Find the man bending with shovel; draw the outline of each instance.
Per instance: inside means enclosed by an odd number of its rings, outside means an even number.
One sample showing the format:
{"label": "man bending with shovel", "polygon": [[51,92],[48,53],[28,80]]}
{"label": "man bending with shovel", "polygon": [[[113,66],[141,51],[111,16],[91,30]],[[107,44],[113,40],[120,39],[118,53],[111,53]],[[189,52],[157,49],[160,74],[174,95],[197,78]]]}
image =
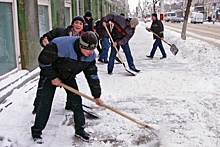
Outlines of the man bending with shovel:
{"label": "man bending with shovel", "polygon": [[[78,87],[75,79],[76,75],[83,71],[96,103],[101,106],[103,103],[100,98],[101,92],[100,82],[97,73],[97,68],[95,62],[96,55],[94,51],[97,45],[97,40],[96,36],[93,32],[89,31],[80,37],[76,36],[72,36],[60,37],[54,39],[48,44],[45,47],[40,54],[38,59],[40,68],[41,69],[39,83],[41,85],[37,86],[43,90],[37,91],[39,96],[41,100],[38,107],[36,111],[36,115],[34,124],[31,128],[32,137],[36,143],[41,144],[43,143],[41,135],[44,128],[45,128],[48,121],[56,88],[62,86],[62,83],[66,84],[78,90]],[[82,107],[82,100],[80,96],[66,90],[66,92],[70,99],[71,108],[74,114],[75,132],[75,136],[76,136],[85,141],[90,141],[90,135],[84,131],[85,123],[85,119]]]}
{"label": "man bending with shovel", "polygon": [[[114,66],[114,62],[118,51],[117,47],[121,46],[124,52],[130,69],[135,72],[140,72],[140,70],[136,69],[135,65],[134,64],[129,45],[129,41],[134,34],[136,26],[140,23],[139,22],[137,18],[127,19],[124,16],[116,14],[117,13],[111,13],[104,17],[103,21],[103,25],[106,29],[106,23],[110,21],[114,24],[114,28],[112,29],[111,36],[109,36],[112,40],[113,41],[111,47],[111,51],[108,64],[108,74],[112,74]],[[120,60],[122,61],[121,57]]]}
{"label": "man bending with shovel", "polygon": [[[161,21],[157,19],[157,15],[158,14],[154,13],[150,16],[152,16],[152,19],[153,21],[151,25],[151,28],[146,28],[146,30],[150,31],[156,34],[153,35],[154,40],[155,39],[156,39],[153,45],[153,47],[150,53],[150,55],[145,56],[152,59],[153,58],[156,51],[157,47],[159,47],[162,54],[162,57],[159,59],[163,59],[167,57],[166,53],[165,52],[164,48],[162,44],[161,37],[162,39],[163,37],[163,33],[164,29],[163,25]],[[158,38],[159,36],[160,38]]]}

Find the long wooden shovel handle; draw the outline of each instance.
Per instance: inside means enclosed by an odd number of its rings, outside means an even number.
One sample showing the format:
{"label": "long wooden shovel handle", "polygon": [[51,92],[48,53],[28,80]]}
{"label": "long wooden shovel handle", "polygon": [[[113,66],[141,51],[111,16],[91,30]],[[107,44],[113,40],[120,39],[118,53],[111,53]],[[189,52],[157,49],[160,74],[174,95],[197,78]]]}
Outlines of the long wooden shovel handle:
{"label": "long wooden shovel handle", "polygon": [[[113,108],[105,104],[102,104],[102,106],[122,116],[142,126],[149,129],[153,129],[153,128],[141,122],[139,122],[133,118]],[[65,84],[61,83],[61,86],[70,91],[89,100],[93,102],[96,102],[94,98],[90,98],[92,97],[86,95],[71,87]]]}
{"label": "long wooden shovel handle", "polygon": [[[105,26],[104,26],[109,36],[112,43],[114,44],[113,38],[112,37],[107,27]],[[116,50],[120,60],[124,65],[124,63],[120,54],[116,46],[114,46],[115,50]]]}
{"label": "long wooden shovel handle", "polygon": [[95,34],[99,37],[101,37],[99,35],[95,30]]}
{"label": "long wooden shovel handle", "polygon": [[150,33],[151,32],[160,39],[170,46],[172,45],[166,41],[162,38],[160,37],[155,33],[149,29]]}

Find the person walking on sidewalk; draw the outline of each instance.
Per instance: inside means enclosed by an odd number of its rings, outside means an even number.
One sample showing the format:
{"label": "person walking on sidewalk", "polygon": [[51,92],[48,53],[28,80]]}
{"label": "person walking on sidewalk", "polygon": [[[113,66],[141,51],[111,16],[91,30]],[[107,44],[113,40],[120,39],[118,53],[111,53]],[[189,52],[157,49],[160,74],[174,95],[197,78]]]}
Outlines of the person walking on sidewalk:
{"label": "person walking on sidewalk", "polygon": [[153,37],[155,40],[154,45],[153,43],[153,47],[150,53],[150,55],[145,56],[152,59],[153,58],[156,51],[157,47],[159,47],[162,54],[162,57],[160,59],[166,58],[167,56],[165,52],[164,48],[162,44],[161,38],[165,37],[163,35],[164,27],[161,21],[159,19],[158,21],[157,15],[158,14],[154,13],[150,16],[152,16],[152,19],[153,21],[150,28],[146,28],[146,30],[151,31],[157,34],[160,38],[157,37],[156,35],[153,35]]}
{"label": "person walking on sidewalk", "polygon": [[[59,27],[52,30],[44,34],[40,39],[40,43],[42,47],[44,47],[50,42],[54,39],[58,37],[67,36],[81,36],[81,32],[83,29],[83,28],[85,21],[83,17],[81,16],[78,16],[74,17],[71,23],[71,25],[66,28],[63,28]],[[36,113],[38,106],[40,102],[40,95],[39,96],[37,95],[34,101],[34,108],[32,112],[34,114]],[[70,98],[67,95],[67,99],[65,107],[66,110],[71,110]],[[39,86],[38,89],[39,91],[41,90]],[[42,85],[42,83],[39,83],[39,85]],[[42,82],[41,80],[38,82]],[[38,92],[39,94],[40,94],[40,92]]]}
{"label": "person walking on sidewalk", "polygon": [[[40,96],[41,101],[40,102],[36,113],[34,125],[31,127],[31,131],[32,137],[36,143],[43,143],[41,135],[43,130],[46,126],[50,113],[55,92],[56,88],[61,86],[61,82],[70,86],[78,90],[78,87],[75,79],[76,75],[83,71],[86,78],[92,94],[95,99],[97,104],[101,106],[103,103],[100,97],[101,93],[100,81],[97,74],[97,68],[95,64],[95,60],[96,56],[94,50],[97,44],[97,40],[96,36],[93,32],[89,31],[80,37],[76,37],[70,36],[60,37],[56,38],[49,43],[41,52],[38,59],[40,69],[41,69],[38,89],[43,89],[37,91],[37,95]],[[82,101],[81,97],[65,89],[67,94],[70,99],[71,109],[74,113],[75,131],[75,136],[76,136],[85,141],[90,141],[90,135],[84,131],[85,123],[85,119],[82,107]]]}
{"label": "person walking on sidewalk", "polygon": [[116,57],[117,52],[115,48],[121,46],[124,52],[130,69],[136,72],[138,72],[141,70],[136,69],[135,64],[134,66],[133,58],[131,54],[129,43],[128,43],[131,38],[134,34],[136,26],[140,23],[139,22],[138,18],[126,19],[124,16],[116,14],[117,13],[111,13],[104,17],[103,22],[103,26],[105,27],[107,22],[112,21],[110,22],[114,23],[114,27],[111,33],[112,37],[114,41],[114,45],[113,42],[111,46],[111,51],[108,64],[108,74],[112,74],[114,66],[114,62]]}

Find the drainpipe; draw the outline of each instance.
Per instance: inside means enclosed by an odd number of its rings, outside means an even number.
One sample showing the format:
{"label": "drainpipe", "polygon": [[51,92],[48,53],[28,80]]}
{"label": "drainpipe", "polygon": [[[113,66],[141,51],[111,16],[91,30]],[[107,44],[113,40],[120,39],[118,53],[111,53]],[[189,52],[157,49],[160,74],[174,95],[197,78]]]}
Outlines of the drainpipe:
{"label": "drainpipe", "polygon": [[79,0],[76,0],[76,13],[78,17],[79,15]]}

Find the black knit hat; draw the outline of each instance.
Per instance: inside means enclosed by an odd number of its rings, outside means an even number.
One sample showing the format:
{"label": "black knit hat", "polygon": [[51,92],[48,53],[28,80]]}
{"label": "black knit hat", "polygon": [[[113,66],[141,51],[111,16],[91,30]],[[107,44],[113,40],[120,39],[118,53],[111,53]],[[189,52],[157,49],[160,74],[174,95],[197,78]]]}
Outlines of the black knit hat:
{"label": "black knit hat", "polygon": [[72,26],[73,24],[76,20],[77,20],[81,21],[83,24],[84,27],[85,22],[84,18],[81,16],[77,16],[75,17],[74,17],[71,23]]}
{"label": "black knit hat", "polygon": [[152,17],[153,16],[157,18],[157,14],[156,13],[152,13]]}
{"label": "black knit hat", "polygon": [[90,31],[85,32],[80,38],[80,40],[79,44],[80,42],[80,47],[87,50],[94,50],[96,48],[98,41],[96,36],[94,32]]}
{"label": "black knit hat", "polygon": [[85,15],[83,16],[88,17],[92,17],[92,13],[90,11],[86,11]]}

